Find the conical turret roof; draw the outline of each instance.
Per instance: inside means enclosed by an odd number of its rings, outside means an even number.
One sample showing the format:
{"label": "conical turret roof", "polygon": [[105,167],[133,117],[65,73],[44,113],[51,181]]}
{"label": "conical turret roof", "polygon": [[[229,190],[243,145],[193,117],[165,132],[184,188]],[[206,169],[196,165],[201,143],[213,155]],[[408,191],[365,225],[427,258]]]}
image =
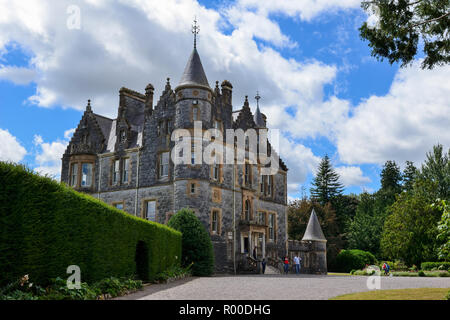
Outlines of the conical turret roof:
{"label": "conical turret roof", "polygon": [[196,48],[195,47],[188,61],[184,72],[181,79],[179,86],[199,85],[202,86],[210,87],[205,73],[201,62],[200,57]]}
{"label": "conical turret roof", "polygon": [[260,111],[259,107],[258,105],[254,116],[254,121],[257,127],[260,128],[265,128],[266,125],[261,112]]}
{"label": "conical turret roof", "polygon": [[326,241],[326,239],[324,235],[318,219],[314,210],[313,208],[310,219],[307,226],[304,236],[302,240],[315,241]]}

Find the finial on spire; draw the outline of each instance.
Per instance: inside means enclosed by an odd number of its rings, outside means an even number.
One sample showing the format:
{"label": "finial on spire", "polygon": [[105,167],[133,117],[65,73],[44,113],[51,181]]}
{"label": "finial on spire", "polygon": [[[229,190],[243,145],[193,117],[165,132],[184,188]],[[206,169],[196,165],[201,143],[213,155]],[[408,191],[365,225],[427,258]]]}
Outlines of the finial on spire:
{"label": "finial on spire", "polygon": [[92,112],[91,104],[91,100],[89,98],[88,103],[88,104],[86,108],[86,111],[91,112]]}
{"label": "finial on spire", "polygon": [[197,35],[199,34],[200,30],[200,26],[197,25],[197,21],[198,22],[196,17],[195,17],[193,26],[192,27],[192,32],[194,35],[194,49],[196,49],[197,39]]}
{"label": "finial on spire", "polygon": [[260,94],[259,96],[259,91],[257,91],[257,96],[256,94],[255,98],[257,102],[257,108],[259,108],[259,101],[261,98]]}

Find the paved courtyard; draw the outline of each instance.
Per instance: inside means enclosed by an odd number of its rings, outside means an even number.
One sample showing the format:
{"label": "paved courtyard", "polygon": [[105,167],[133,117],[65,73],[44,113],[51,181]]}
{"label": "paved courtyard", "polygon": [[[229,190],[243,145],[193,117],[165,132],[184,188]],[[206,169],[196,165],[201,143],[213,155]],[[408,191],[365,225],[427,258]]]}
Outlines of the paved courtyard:
{"label": "paved courtyard", "polygon": [[[243,275],[241,276],[217,276],[206,278],[198,278],[194,277],[167,284],[150,285],[142,291],[118,299],[147,300],[307,300],[311,299],[315,300],[328,299],[342,294],[369,291],[366,284],[368,277],[358,276],[344,276],[290,275]],[[381,289],[424,288],[450,288],[450,278],[436,277],[381,277]]]}

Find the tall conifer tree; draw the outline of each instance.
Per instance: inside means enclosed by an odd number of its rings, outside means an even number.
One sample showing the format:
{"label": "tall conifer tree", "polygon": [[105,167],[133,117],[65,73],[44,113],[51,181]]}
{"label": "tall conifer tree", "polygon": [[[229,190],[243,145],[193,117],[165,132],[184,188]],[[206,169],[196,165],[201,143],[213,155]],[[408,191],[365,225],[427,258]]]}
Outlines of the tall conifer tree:
{"label": "tall conifer tree", "polygon": [[327,154],[322,160],[319,166],[315,177],[310,190],[311,194],[311,198],[316,201],[323,205],[331,201],[342,194],[344,187],[339,181],[339,175],[335,172],[329,158]]}

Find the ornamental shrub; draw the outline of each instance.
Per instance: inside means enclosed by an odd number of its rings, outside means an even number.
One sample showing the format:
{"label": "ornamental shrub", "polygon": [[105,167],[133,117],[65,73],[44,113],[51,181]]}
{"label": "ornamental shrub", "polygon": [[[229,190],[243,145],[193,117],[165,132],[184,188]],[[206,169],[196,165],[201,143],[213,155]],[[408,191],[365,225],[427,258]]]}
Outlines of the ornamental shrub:
{"label": "ornamental shrub", "polygon": [[445,270],[450,271],[450,262],[423,262],[421,265],[421,269],[423,270],[427,270],[427,271],[435,269],[438,270]]}
{"label": "ornamental shrub", "polygon": [[376,259],[374,255],[369,252],[356,249],[350,250],[342,250],[338,255],[336,259],[336,266],[340,272],[348,272],[355,268],[357,270],[362,269],[367,265],[371,265],[376,264]]}
{"label": "ornamental shrub", "polygon": [[[181,233],[166,226],[144,220],[130,215],[86,194],[79,193],[70,188],[47,177],[40,176],[23,166],[0,162],[0,287],[28,274],[35,284],[47,285],[51,279],[59,278],[68,279],[67,268],[73,264],[81,268],[81,282],[91,283],[110,277],[133,277],[138,271],[144,280],[151,280],[159,273],[173,266],[179,265],[181,253]],[[138,248],[138,243],[145,243]]]}
{"label": "ornamental shrub", "polygon": [[192,274],[195,276],[210,276],[214,271],[214,255],[212,243],[209,235],[203,224],[190,209],[182,209],[168,221],[168,226],[182,233],[182,263],[183,267],[187,267],[193,263],[192,268]]}

